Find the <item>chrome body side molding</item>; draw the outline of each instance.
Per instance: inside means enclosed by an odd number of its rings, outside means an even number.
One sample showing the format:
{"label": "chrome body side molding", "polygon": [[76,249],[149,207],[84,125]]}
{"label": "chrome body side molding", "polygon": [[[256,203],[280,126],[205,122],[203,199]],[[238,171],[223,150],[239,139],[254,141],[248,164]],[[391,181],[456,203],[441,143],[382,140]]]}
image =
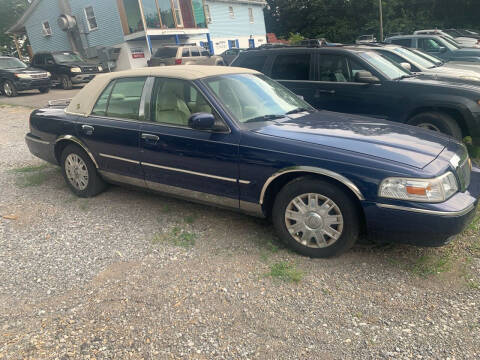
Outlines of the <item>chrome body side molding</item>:
{"label": "chrome body side molding", "polygon": [[99,153],[99,156],[103,157],[117,160],[127,162],[136,164],[140,164],[140,162],[138,161],[125,158],[111,155],[106,154],[102,153]]}
{"label": "chrome body side molding", "polygon": [[171,196],[202,204],[206,204],[241,212],[258,217],[264,217],[260,204],[251,203],[232,198],[211,194],[168,185],[149,181],[145,181],[142,179],[132,177],[101,170],[99,170],[100,175],[107,181],[132,185],[134,186],[148,189]]}
{"label": "chrome body side molding", "polygon": [[27,134],[25,137],[27,139],[31,141],[46,145],[50,145],[50,142],[36,138]]}
{"label": "chrome body side molding", "polygon": [[95,159],[93,155],[88,149],[87,147],[81,140],[74,136],[70,135],[64,135],[59,137],[58,137],[55,142],[56,144],[63,140],[67,140],[75,143],[81,147],[82,147],[85,152],[87,153],[97,169],[99,168],[98,164]]}
{"label": "chrome body side molding", "polygon": [[304,166],[295,166],[287,168],[278,171],[268,178],[263,187],[260,196],[259,203],[263,206],[264,197],[269,186],[276,178],[283,175],[288,173],[299,172],[305,172],[313,174],[317,174],[325,176],[336,180],[340,182],[349,188],[356,196],[360,200],[365,200],[364,196],[355,184],[344,176],[329,170],[314,167]]}
{"label": "chrome body side molding", "polygon": [[450,217],[459,217],[464,215],[468,213],[474,209],[475,205],[473,203],[464,209],[459,211],[451,211],[453,212],[445,211],[439,211],[424,209],[407,207],[388,204],[376,203],[377,207],[382,208],[398,210],[412,212],[425,214],[432,215]]}

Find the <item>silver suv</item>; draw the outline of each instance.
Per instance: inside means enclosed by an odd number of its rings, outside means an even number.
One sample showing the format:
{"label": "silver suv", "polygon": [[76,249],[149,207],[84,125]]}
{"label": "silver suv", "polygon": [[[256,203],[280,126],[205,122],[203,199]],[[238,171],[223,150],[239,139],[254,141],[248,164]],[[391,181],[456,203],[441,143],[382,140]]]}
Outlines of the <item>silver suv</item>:
{"label": "silver suv", "polygon": [[163,46],[156,50],[154,56],[149,60],[148,65],[149,66],[184,65],[225,65],[223,58],[220,56],[211,55],[208,50],[200,46],[184,45],[170,45],[168,46]]}

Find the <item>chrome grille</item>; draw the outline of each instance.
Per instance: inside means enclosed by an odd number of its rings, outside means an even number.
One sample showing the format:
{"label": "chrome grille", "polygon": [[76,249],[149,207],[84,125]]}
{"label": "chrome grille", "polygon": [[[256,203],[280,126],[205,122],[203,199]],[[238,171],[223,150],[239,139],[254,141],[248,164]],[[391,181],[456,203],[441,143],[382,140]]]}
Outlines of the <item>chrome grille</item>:
{"label": "chrome grille", "polygon": [[47,73],[42,73],[40,74],[32,74],[30,75],[32,79],[43,79],[48,77]]}

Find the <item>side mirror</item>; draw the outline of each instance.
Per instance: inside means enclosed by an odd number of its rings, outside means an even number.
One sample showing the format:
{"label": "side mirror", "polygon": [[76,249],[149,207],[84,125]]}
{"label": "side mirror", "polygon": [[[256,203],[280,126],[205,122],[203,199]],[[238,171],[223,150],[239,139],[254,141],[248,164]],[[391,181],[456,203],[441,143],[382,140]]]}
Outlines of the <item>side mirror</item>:
{"label": "side mirror", "polygon": [[211,130],[214,128],[215,120],[215,116],[209,113],[193,113],[188,120],[188,126],[193,129],[200,130]]}
{"label": "side mirror", "polygon": [[435,52],[444,53],[448,50],[447,49],[446,47],[439,47],[438,50],[433,51]]}
{"label": "side mirror", "polygon": [[380,79],[377,77],[373,76],[371,72],[367,71],[358,71],[355,75],[355,81],[359,83],[374,84],[378,84],[380,83]]}
{"label": "side mirror", "polygon": [[412,69],[411,64],[407,62],[403,62],[399,64],[405,69],[409,71],[413,70]]}
{"label": "side mirror", "polygon": [[302,100],[304,100],[304,96],[300,95],[295,95]]}
{"label": "side mirror", "polygon": [[49,59],[48,61],[47,59],[47,64],[52,65],[54,64],[54,61]]}

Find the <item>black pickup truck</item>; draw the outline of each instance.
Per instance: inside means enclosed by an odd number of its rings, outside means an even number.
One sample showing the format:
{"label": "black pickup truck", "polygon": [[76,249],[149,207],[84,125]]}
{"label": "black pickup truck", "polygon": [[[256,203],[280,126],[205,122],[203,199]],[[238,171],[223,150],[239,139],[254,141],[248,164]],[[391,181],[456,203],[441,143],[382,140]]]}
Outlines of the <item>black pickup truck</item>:
{"label": "black pickup truck", "polygon": [[32,66],[49,71],[52,75],[52,81],[53,85],[59,85],[64,89],[71,89],[74,84],[88,83],[92,79],[99,73],[103,72],[103,69],[101,65],[94,63],[89,63],[77,54],[73,52],[66,51],[64,52],[40,52],[35,54],[32,60]]}
{"label": "black pickup truck", "polygon": [[459,139],[470,135],[475,143],[480,144],[480,82],[458,79],[446,80],[423,74],[415,74],[392,62],[374,51],[352,46],[338,46],[340,47],[322,48],[290,47],[271,49],[244,51],[232,62],[232,66],[244,67],[257,70],[278,81],[318,109],[377,117],[445,133]]}

